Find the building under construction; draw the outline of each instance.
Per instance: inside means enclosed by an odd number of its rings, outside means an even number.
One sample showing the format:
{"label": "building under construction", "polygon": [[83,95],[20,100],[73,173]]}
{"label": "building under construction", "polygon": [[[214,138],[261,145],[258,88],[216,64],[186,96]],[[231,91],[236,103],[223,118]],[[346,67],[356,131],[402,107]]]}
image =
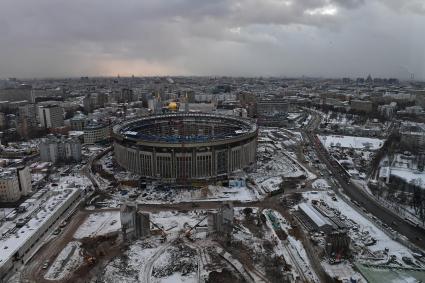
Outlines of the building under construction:
{"label": "building under construction", "polygon": [[120,216],[121,220],[121,224],[124,238],[127,239],[138,239],[144,237],[150,236],[150,215],[141,211],[137,203],[126,203],[121,206]]}
{"label": "building under construction", "polygon": [[256,162],[256,158],[258,127],[255,121],[238,117],[199,113],[171,113],[169,114],[150,116],[128,121],[113,127],[114,149],[115,158],[120,166],[147,179],[158,180],[171,183],[183,183],[210,180],[225,179],[235,171],[248,167]]}

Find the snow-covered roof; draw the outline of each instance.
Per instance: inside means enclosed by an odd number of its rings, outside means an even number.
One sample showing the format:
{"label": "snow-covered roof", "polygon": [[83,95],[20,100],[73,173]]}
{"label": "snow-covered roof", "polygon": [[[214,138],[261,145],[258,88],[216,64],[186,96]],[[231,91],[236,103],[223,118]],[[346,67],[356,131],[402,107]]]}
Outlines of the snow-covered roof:
{"label": "snow-covered roof", "polygon": [[63,206],[65,202],[75,194],[80,192],[80,190],[76,188],[68,188],[64,189],[60,189],[52,190],[49,198],[40,198],[34,206],[35,208],[33,212],[29,214],[31,218],[29,220],[22,228],[9,227],[8,231],[3,231],[0,240],[0,267],[12,257],[30,238],[34,236],[43,225],[46,222]]}
{"label": "snow-covered roof", "polygon": [[298,206],[300,210],[302,210],[318,227],[322,227],[326,225],[331,225],[332,227],[332,223],[327,219],[323,216],[315,209],[310,205],[306,203],[302,203]]}

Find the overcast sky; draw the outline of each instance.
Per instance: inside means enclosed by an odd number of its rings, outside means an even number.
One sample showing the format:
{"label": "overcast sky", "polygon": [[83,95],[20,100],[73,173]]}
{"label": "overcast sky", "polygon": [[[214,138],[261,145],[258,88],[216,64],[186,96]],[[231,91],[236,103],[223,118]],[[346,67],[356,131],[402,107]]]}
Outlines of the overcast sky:
{"label": "overcast sky", "polygon": [[171,0],[0,0],[0,77],[50,77],[108,75],[221,75],[244,76],[319,76],[323,77],[366,76],[369,72],[373,76],[407,78],[412,71],[417,79],[425,79],[425,0]]}

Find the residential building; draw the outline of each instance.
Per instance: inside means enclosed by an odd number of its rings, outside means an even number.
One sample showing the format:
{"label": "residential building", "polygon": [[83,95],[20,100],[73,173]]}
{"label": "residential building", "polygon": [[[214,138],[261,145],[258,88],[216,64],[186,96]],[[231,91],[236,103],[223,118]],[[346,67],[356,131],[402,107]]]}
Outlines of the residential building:
{"label": "residential building", "polygon": [[32,188],[31,183],[31,176],[30,172],[29,167],[18,167],[16,168],[9,168],[5,169],[0,172],[0,202],[15,202],[19,200],[22,196],[26,196],[30,193]]}
{"label": "residential building", "polygon": [[77,162],[81,160],[81,144],[78,138],[67,138],[63,136],[59,138],[50,134],[47,138],[43,139],[39,146],[40,153],[40,157],[41,161],[45,162],[49,162],[56,163],[61,162],[72,161]]}
{"label": "residential building", "polygon": [[39,105],[38,110],[38,114],[40,123],[42,128],[56,128],[64,126],[63,108],[55,104],[48,104],[44,105]]}
{"label": "residential building", "polygon": [[392,118],[394,115],[397,107],[397,103],[395,102],[391,102],[391,103],[386,105],[382,105],[378,106],[378,112],[382,115],[387,118]]}

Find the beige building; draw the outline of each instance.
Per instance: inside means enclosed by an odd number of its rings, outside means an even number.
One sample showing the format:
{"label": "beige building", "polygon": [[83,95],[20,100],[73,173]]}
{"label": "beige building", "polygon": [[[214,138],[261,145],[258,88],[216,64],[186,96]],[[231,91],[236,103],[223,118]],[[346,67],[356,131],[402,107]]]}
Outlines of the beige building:
{"label": "beige building", "polygon": [[104,141],[110,138],[111,134],[111,127],[109,124],[105,123],[98,122],[94,120],[88,122],[85,127],[84,130],[84,143],[87,144],[93,144],[99,142]]}

